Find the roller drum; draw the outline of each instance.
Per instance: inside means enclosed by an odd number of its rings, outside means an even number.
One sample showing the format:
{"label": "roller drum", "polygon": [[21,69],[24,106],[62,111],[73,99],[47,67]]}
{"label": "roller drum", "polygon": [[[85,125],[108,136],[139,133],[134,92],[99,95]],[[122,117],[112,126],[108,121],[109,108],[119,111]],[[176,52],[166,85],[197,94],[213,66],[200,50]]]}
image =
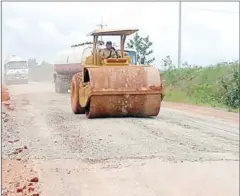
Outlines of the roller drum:
{"label": "roller drum", "polygon": [[100,67],[93,68],[93,67],[85,69],[85,80],[90,83],[91,92],[89,96],[89,99],[87,107],[85,107],[85,111],[88,118],[103,117],[131,116],[155,116],[159,114],[162,96],[162,86],[159,72],[155,67],[132,66],[124,67],[126,66],[120,66],[118,67]]}

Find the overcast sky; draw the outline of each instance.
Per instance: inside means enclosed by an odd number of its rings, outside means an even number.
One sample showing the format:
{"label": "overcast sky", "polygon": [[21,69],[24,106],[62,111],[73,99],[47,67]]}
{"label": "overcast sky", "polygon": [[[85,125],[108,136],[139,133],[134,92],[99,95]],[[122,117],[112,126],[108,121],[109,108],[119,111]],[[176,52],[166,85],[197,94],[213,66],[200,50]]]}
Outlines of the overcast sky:
{"label": "overcast sky", "polygon": [[[136,3],[126,2],[108,2],[104,3],[92,2],[24,2],[3,2],[2,5],[3,58],[8,55],[15,54],[27,59],[30,58],[35,58],[39,61],[45,60],[53,63],[54,56],[60,51],[67,48],[73,44],[79,43],[87,39],[86,34],[95,29],[97,24],[101,23],[101,17],[103,17],[103,22],[110,28],[138,28],[141,36],[149,35],[153,44],[154,54],[156,58],[155,64],[159,67],[161,64],[161,59],[169,55],[172,57],[173,63],[177,64],[178,30],[178,9],[179,3],[175,2],[140,2]],[[182,2],[182,62],[186,61],[190,64],[206,65],[224,61],[238,60],[239,56],[239,2],[217,2],[213,3],[203,2]]]}

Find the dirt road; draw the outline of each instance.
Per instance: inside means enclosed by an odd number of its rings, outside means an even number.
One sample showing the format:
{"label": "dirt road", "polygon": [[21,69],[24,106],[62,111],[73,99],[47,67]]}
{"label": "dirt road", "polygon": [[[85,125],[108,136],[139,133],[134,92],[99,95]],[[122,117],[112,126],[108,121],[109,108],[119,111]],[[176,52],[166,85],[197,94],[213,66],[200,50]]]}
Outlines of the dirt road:
{"label": "dirt road", "polygon": [[6,195],[16,195],[16,187],[20,187],[30,183],[31,178],[37,177],[40,182],[34,182],[34,191],[23,191],[19,193],[31,195],[36,194],[47,196],[128,196],[132,195],[153,196],[211,196],[215,195],[222,196],[239,196],[238,186],[239,180],[239,138],[238,115],[214,109],[168,103],[164,103],[159,116],[151,118],[128,118],[88,119],[83,115],[73,115],[70,108],[70,96],[66,94],[55,94],[53,84],[47,83],[31,83],[27,85],[8,86],[16,110],[10,112],[3,123],[2,141],[3,173],[3,190]]}

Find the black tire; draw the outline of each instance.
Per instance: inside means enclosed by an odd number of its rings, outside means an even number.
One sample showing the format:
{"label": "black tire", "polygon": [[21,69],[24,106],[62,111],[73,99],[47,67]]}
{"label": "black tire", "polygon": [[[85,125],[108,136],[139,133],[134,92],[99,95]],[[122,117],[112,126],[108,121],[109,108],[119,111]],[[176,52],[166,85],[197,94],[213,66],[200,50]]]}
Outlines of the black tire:
{"label": "black tire", "polygon": [[68,91],[68,90],[63,83],[59,78],[56,78],[55,83],[55,92],[58,93],[67,93]]}

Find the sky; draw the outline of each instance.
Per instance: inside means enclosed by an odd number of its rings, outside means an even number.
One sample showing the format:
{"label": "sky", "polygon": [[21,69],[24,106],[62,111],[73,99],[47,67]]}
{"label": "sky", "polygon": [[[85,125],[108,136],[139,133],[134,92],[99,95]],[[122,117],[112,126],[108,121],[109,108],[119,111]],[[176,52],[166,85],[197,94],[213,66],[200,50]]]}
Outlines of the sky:
{"label": "sky", "polygon": [[[149,35],[150,39],[153,43],[154,56],[156,57],[155,65],[160,68],[162,64],[162,59],[169,55],[175,64],[177,64],[178,46],[178,20],[179,2],[85,2],[2,2],[2,51],[3,59],[10,55],[14,54],[20,56],[25,59],[36,58],[39,63],[44,60],[52,63],[57,53],[70,47],[71,45],[90,40],[92,38],[85,35],[97,28],[96,25],[101,23],[101,18],[103,18],[103,23],[107,25],[107,28],[135,28],[139,29],[139,35],[144,36]],[[209,65],[224,61],[239,60],[239,2],[182,2],[182,64],[186,61],[190,64],[199,65]]]}

